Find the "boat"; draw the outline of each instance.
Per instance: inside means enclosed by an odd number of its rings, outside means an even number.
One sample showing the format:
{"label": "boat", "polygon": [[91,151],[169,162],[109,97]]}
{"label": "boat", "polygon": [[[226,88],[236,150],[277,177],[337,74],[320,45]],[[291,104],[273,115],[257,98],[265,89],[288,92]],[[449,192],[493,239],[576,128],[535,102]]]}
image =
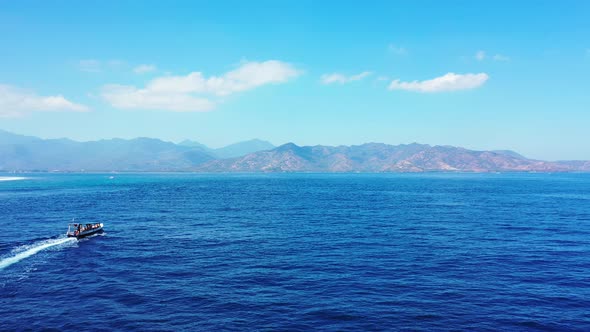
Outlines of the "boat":
{"label": "boat", "polygon": [[75,237],[79,239],[95,234],[103,232],[103,223],[85,223],[87,224],[79,223],[69,223],[68,226],[67,237]]}

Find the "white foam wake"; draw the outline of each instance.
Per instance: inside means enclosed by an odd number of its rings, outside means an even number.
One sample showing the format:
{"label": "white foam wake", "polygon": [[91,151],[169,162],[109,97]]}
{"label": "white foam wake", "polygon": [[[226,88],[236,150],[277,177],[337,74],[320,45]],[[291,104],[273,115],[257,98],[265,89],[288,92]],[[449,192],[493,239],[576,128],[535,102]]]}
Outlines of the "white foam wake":
{"label": "white foam wake", "polygon": [[24,180],[28,178],[24,177],[1,177],[0,175],[0,181],[9,181]]}
{"label": "white foam wake", "polygon": [[0,270],[1,270],[9,266],[29,257],[36,254],[41,251],[58,245],[63,244],[70,242],[76,241],[78,240],[72,237],[70,238],[62,238],[46,240],[40,241],[26,247],[26,249],[15,254],[11,256],[0,259]]}

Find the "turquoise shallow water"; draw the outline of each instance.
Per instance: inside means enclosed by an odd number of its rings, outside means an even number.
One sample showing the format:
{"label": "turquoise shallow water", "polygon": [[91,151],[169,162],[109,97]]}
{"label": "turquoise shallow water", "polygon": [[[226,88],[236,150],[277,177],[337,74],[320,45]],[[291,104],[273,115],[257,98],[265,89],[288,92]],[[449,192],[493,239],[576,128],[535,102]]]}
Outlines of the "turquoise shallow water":
{"label": "turquoise shallow water", "polygon": [[[115,330],[159,331],[198,330],[426,330],[590,330],[590,174],[365,174],[333,175],[312,174],[258,175],[133,174],[35,174],[22,181],[0,181],[0,330]],[[67,224],[74,216],[80,221],[104,221],[106,234],[81,241],[62,239]]]}

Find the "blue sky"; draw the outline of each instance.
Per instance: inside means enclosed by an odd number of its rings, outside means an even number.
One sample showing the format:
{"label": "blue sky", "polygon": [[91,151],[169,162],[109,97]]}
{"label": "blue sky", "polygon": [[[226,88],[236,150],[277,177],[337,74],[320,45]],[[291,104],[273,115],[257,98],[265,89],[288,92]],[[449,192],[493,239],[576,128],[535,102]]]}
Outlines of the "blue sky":
{"label": "blue sky", "polygon": [[380,142],[395,144],[417,142],[438,145],[455,145],[475,149],[512,149],[530,157],[544,159],[590,159],[590,1],[446,1],[212,1],[208,2],[146,1],[4,1],[0,3],[0,129],[48,138],[67,137],[79,140],[145,136],[174,141],[192,139],[214,147],[256,137],[280,144],[292,141],[301,145],[344,145]]}

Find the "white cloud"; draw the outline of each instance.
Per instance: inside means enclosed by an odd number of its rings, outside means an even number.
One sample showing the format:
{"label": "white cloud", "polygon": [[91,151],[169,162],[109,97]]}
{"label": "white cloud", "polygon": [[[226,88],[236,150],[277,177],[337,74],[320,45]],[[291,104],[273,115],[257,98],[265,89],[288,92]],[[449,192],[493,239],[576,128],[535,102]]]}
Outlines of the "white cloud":
{"label": "white cloud", "polygon": [[147,64],[141,64],[134,68],[133,71],[138,74],[141,74],[151,72],[156,70],[157,69],[155,65]]}
{"label": "white cloud", "polygon": [[61,95],[49,96],[39,96],[31,92],[8,85],[0,85],[0,117],[17,117],[31,112],[50,111],[65,111],[84,112],[90,109],[86,106],[71,102]]}
{"label": "white cloud", "polygon": [[401,46],[393,44],[389,44],[388,47],[389,52],[399,55],[407,55],[408,52],[407,49]]}
{"label": "white cloud", "polygon": [[364,79],[366,77],[372,74],[372,73],[368,71],[364,71],[356,75],[348,76],[338,73],[326,74],[322,75],[320,79],[323,84],[327,84],[338,83],[343,84]]}
{"label": "white cloud", "polygon": [[138,109],[167,110],[180,112],[199,111],[208,111],[214,108],[215,103],[206,98],[198,97],[186,93],[178,92],[159,93],[146,89],[138,89],[132,86],[111,84],[103,87],[102,92],[102,97],[110,103],[114,108],[129,109]]}
{"label": "white cloud", "polygon": [[481,51],[477,51],[474,57],[479,61],[483,61],[486,57],[486,53],[484,51],[480,50]]}
{"label": "white cloud", "polygon": [[388,88],[390,90],[402,90],[422,92],[429,93],[451,91],[473,89],[481,86],[488,80],[489,76],[485,73],[471,74],[463,74],[447,73],[445,75],[428,80],[421,81],[403,82],[399,80],[395,80],[391,82]]}
{"label": "white cloud", "polygon": [[214,108],[215,102],[211,97],[228,95],[238,92],[250,90],[263,85],[283,83],[301,74],[301,72],[288,63],[274,60],[262,62],[246,62],[236,69],[219,76],[206,77],[200,72],[193,72],[185,76],[165,76],[156,78],[147,83],[146,88],[138,88],[131,86],[112,84],[103,87],[102,94],[103,98],[113,106],[117,108],[128,109],[152,109],[184,112],[189,111],[207,111]]}
{"label": "white cloud", "polygon": [[214,76],[207,78],[200,72],[193,72],[186,76],[169,76],[157,78],[153,80],[148,84],[147,88],[153,91],[160,92],[174,92],[211,94],[221,96],[252,89],[262,85],[270,84],[283,83],[290,79],[300,75],[300,71],[289,64],[278,61],[272,60],[264,62],[248,62],[233,71],[228,72],[221,76]]}

